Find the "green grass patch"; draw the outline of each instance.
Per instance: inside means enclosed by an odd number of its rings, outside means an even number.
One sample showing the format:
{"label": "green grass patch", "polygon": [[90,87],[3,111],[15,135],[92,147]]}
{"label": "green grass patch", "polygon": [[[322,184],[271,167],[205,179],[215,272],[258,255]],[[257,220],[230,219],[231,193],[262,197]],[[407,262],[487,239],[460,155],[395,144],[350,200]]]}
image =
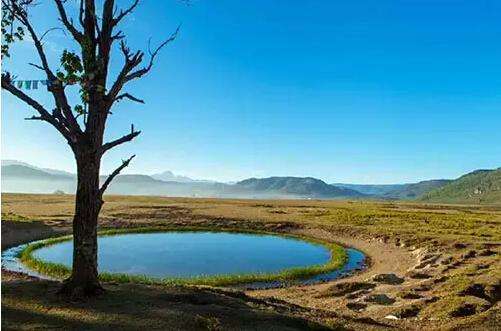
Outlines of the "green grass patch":
{"label": "green grass patch", "polygon": [[[343,266],[347,259],[346,251],[340,245],[302,236],[261,231],[238,230],[233,228],[219,228],[189,227],[180,229],[173,227],[146,227],[142,228],[118,229],[103,230],[99,232],[99,236],[109,236],[130,233],[175,232],[225,232],[244,233],[258,235],[275,235],[302,240],[322,245],[330,251],[330,259],[326,264],[286,269],[276,273],[227,274],[207,276],[201,276],[186,278],[157,278],[144,275],[136,275],[117,273],[100,273],[99,278],[105,282],[132,283],[178,285],[200,285],[223,286],[257,282],[288,281],[303,279],[335,270]],[[25,249],[20,252],[18,256],[23,264],[40,273],[52,277],[62,279],[70,276],[72,270],[63,264],[51,263],[37,258],[32,254],[38,249],[71,240],[73,236],[65,236],[45,240],[27,245]]]}

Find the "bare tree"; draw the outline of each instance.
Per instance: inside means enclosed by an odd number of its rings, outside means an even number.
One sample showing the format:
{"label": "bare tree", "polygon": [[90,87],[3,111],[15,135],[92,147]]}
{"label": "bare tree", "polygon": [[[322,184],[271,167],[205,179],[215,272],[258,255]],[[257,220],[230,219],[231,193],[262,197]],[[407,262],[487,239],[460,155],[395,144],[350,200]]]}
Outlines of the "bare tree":
{"label": "bare tree", "polygon": [[[67,13],[64,0],[53,0],[64,29],[80,50],[79,54],[65,50],[61,57],[61,70],[53,71],[50,67],[44,48],[43,39],[50,30],[42,34],[38,33],[32,23],[29,13],[35,4],[33,0],[2,0],[2,28],[3,32],[2,57],[9,56],[9,44],[27,35],[31,38],[40,63],[31,65],[43,72],[48,82],[48,90],[52,95],[54,104],[52,110],[48,109],[13,84],[13,76],[10,72],[4,71],[1,78],[1,87],[35,110],[37,114],[26,119],[44,121],[53,126],[64,138],[70,146],[76,160],[78,181],[75,200],[75,211],[73,221],[73,239],[74,243],[72,273],[64,282],[60,292],[73,296],[93,295],[103,291],[98,279],[97,260],[97,232],[98,216],[103,205],[103,194],[111,182],[124,168],[128,166],[134,155],[126,160],[110,174],[100,187],[99,177],[101,160],[104,154],[113,148],[136,138],[140,133],[131,124],[131,131],[120,138],[107,142],[102,141],[107,121],[116,102],[126,99],[135,102],[144,103],[141,99],[123,91],[127,84],[146,75],[152,68],[156,57],[160,50],[176,38],[179,28],[155,49],[148,48],[147,55],[142,51],[132,52],[125,42],[123,32],[116,29],[125,17],[133,12],[139,4],[139,0],[133,0],[129,7],[122,9],[115,8],[115,0],[103,0],[101,11],[96,11],[95,0],[80,0],[77,25]],[[123,66],[111,86],[107,87],[108,74],[111,52],[114,42],[123,55]],[[82,103],[72,107],[69,103],[67,89],[72,85],[79,86]],[[102,13],[102,17],[98,17],[97,12]]]}

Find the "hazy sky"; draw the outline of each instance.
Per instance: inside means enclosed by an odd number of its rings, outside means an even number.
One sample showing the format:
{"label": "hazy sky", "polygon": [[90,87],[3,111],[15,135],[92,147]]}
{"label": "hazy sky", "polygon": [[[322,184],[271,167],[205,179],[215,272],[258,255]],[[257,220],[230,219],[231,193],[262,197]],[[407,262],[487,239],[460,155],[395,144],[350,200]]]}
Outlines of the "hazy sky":
{"label": "hazy sky", "polygon": [[[144,0],[124,26],[130,47],[146,49],[150,35],[153,43],[162,41],[182,22],[179,38],[161,53],[151,74],[139,82],[129,85],[128,91],[147,101],[145,105],[123,101],[110,118],[107,137],[112,138],[128,132],[131,122],[143,132],[137,140],[116,149],[104,158],[103,173],[108,173],[130,154],[138,155],[126,172],[146,174],[168,170],[198,178],[228,180],[276,175],[313,176],[329,182],[378,183],[409,182],[434,178],[453,178],[473,169],[501,167],[501,1],[462,0],[280,1],[194,0],[190,7],[176,0],[160,1]],[[22,120],[34,112],[2,91],[2,158],[22,160],[36,165],[74,171],[74,162],[70,149],[54,129],[40,122]],[[12,59],[2,64],[22,79],[44,79],[43,73],[26,64],[37,61],[30,41],[19,43],[12,51]],[[55,31],[46,38],[46,51],[55,66],[63,48],[77,49],[61,32]],[[57,24],[53,1],[43,1],[34,14],[35,23],[42,31]],[[53,107],[47,91],[40,89],[29,93],[48,107]],[[121,53],[115,51],[112,65],[114,74],[122,63]],[[70,12],[76,10],[76,1],[69,0]]]}

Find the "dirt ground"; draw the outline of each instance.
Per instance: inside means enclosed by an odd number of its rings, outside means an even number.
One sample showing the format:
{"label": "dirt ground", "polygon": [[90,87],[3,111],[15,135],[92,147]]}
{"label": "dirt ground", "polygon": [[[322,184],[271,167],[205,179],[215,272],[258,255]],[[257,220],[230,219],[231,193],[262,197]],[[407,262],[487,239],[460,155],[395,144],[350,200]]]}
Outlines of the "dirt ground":
{"label": "dirt ground", "polygon": [[[447,329],[497,330],[501,324],[500,298],[501,294],[501,208],[497,206],[469,206],[431,205],[387,202],[313,201],[268,201],[164,198],[148,197],[108,197],[100,221],[100,228],[113,228],[147,226],[203,226],[213,228],[251,229],[300,234],[335,242],[362,250],[369,258],[369,268],[352,276],[323,284],[241,292],[231,289],[153,286],[134,284],[104,284],[108,291],[105,296],[78,303],[68,302],[54,294],[58,284],[8,272],[2,270],[2,325],[7,329],[104,329],[109,326],[125,329],[149,328],[180,330],[202,329],[207,330],[297,330],[322,328],[361,330],[382,329],[432,330]],[[36,239],[51,237],[71,231],[72,197],[47,195],[9,195],[2,195],[2,249]]]}

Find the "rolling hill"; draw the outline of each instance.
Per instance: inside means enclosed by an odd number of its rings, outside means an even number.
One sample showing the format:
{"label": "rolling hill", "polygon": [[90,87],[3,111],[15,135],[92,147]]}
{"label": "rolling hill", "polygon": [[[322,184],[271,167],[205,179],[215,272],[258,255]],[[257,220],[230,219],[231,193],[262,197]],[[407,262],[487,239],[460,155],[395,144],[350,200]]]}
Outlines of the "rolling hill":
{"label": "rolling hill", "polygon": [[477,170],[462,176],[442,187],[431,191],[420,197],[419,200],[429,202],[452,203],[501,203],[501,168],[491,170]]}
{"label": "rolling hill", "polygon": [[356,184],[338,183],[334,183],[330,185],[338,187],[346,188],[354,190],[367,195],[376,196],[383,196],[388,193],[392,191],[396,190],[406,185],[407,184]]}
{"label": "rolling hill", "polygon": [[390,199],[406,199],[404,200],[414,199],[430,191],[448,184],[450,180],[441,179],[437,180],[429,180],[416,183],[402,184],[390,184],[384,185],[370,184],[366,185],[356,184],[333,184],[334,186],[348,188],[377,198]]}
{"label": "rolling hill", "polygon": [[18,178],[27,179],[32,178],[30,179],[42,178],[58,180],[71,180],[74,178],[67,175],[55,174],[47,172],[46,171],[22,165],[7,165],[2,167],[2,176],[10,177],[13,178],[17,177]]}
{"label": "rolling hill", "polygon": [[76,175],[69,172],[60,170],[59,170],[47,168],[42,168],[34,166],[25,162],[14,160],[1,160],[1,164],[3,168],[3,166],[18,165],[37,170],[43,171],[43,172],[55,175],[61,175],[69,177],[75,176]]}
{"label": "rolling hill", "polygon": [[407,184],[403,184],[402,186],[390,191],[383,195],[384,198],[395,199],[415,199],[424,194],[433,190],[441,187],[449,183],[451,180],[440,179],[438,180],[432,180],[422,181],[417,183]]}
{"label": "rolling hill", "polygon": [[60,173],[54,173],[45,171],[40,168],[33,167],[28,165],[12,164],[9,165],[2,165],[1,170],[2,170],[1,185],[2,192],[23,193],[52,193],[58,190],[65,192],[74,192],[76,185],[76,177]]}
{"label": "rolling hill", "polygon": [[309,177],[270,177],[266,178],[251,178],[236,183],[235,185],[246,190],[260,194],[292,196],[300,198],[328,198],[351,197],[364,197],[366,195],[354,190],[330,185],[318,179]]}

